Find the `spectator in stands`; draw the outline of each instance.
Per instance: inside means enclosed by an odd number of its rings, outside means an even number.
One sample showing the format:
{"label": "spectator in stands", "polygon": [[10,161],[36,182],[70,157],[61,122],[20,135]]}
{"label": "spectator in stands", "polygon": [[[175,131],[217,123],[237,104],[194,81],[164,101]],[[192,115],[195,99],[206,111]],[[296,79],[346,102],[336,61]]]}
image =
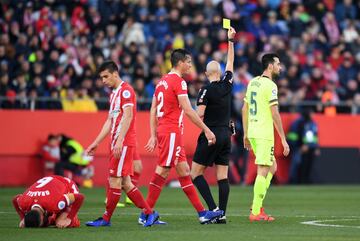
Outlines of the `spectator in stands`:
{"label": "spectator in stands", "polygon": [[62,109],[62,105],[60,100],[59,98],[59,94],[57,90],[55,89],[51,89],[50,92],[50,100],[46,102],[46,109],[53,110],[60,110]]}
{"label": "spectator in stands", "polygon": [[339,98],[338,94],[336,90],[336,82],[330,81],[329,82],[326,86],[326,89],[322,95],[321,100],[324,106],[324,110],[323,110],[325,115],[332,116],[336,115],[337,111],[336,106],[339,102]]}
{"label": "spectator in stands", "polygon": [[[239,40],[235,47],[236,60],[233,73],[239,72],[243,62],[248,63],[248,72],[252,75],[259,75],[259,58],[264,51],[278,52],[288,73],[284,72],[289,82],[289,87],[283,97],[295,106],[304,99],[299,97],[298,93],[304,92],[305,99],[318,101],[328,81],[339,75],[341,102],[348,92],[347,82],[357,76],[359,72],[356,56],[360,55],[359,6],[356,1],[349,0],[337,1],[301,1],[247,1],[243,0],[231,1],[188,1],[172,3],[160,0],[152,1],[105,1],[75,1],[64,4],[57,1],[40,2],[26,1],[5,1],[0,4],[1,9],[6,9],[0,19],[0,77],[0,97],[3,103],[8,90],[14,90],[17,95],[35,96],[34,87],[39,98],[50,96],[52,89],[57,89],[62,97],[66,96],[66,89],[82,89],[85,78],[93,81],[93,86],[86,86],[90,98],[107,96],[107,90],[97,83],[95,70],[97,65],[101,64],[105,58],[110,58],[121,67],[120,76],[133,84],[137,78],[143,78],[145,86],[150,86],[154,76],[161,76],[169,71],[169,49],[185,47],[193,56],[195,69],[189,88],[195,97],[200,85],[194,84],[203,80],[205,76],[198,74],[211,56],[222,60],[226,43],[221,25],[222,16],[231,18],[233,25],[237,27]],[[299,82],[302,73],[313,74],[318,67],[323,74],[324,83],[319,85],[313,75],[306,88]],[[97,105],[101,106],[106,104],[97,99]],[[298,108],[289,108],[289,112]],[[20,106],[11,105],[13,109]]]}

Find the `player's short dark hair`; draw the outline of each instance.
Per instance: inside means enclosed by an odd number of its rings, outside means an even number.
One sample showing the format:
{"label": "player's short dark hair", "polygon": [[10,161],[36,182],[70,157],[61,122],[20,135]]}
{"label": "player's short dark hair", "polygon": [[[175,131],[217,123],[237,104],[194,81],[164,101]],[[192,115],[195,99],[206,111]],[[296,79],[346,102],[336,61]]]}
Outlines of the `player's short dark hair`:
{"label": "player's short dark hair", "polygon": [[177,66],[179,61],[184,61],[189,57],[191,56],[191,53],[188,51],[184,49],[176,49],[172,51],[170,59],[171,63],[173,67]]}
{"label": "player's short dark hair", "polygon": [[39,227],[41,223],[41,219],[40,212],[35,210],[31,210],[25,214],[24,221],[25,227]]}
{"label": "player's short dark hair", "polygon": [[265,70],[268,68],[269,64],[273,64],[275,62],[274,58],[278,58],[280,59],[278,55],[274,53],[269,53],[264,55],[263,54],[261,61],[262,65],[262,69]]}
{"label": "player's short dark hair", "polygon": [[97,71],[98,75],[103,71],[107,70],[111,73],[116,72],[114,71],[118,72],[119,70],[117,64],[113,61],[106,61],[104,62],[99,66]]}

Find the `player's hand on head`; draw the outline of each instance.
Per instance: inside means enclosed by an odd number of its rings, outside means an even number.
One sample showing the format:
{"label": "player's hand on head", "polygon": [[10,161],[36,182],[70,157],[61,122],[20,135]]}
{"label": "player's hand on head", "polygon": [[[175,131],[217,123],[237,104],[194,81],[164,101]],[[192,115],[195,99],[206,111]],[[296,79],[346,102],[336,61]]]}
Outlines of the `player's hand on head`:
{"label": "player's hand on head", "polygon": [[245,135],[243,139],[244,147],[245,149],[249,151],[250,149],[251,151],[251,145],[249,140]]}
{"label": "player's hand on head", "polygon": [[149,152],[153,152],[156,146],[157,142],[156,137],[150,137],[147,144],[145,146],[145,150]]}
{"label": "player's hand on head", "polygon": [[205,135],[208,141],[208,145],[212,145],[216,143],[216,137],[212,131],[208,130],[209,131],[205,131]]}
{"label": "player's hand on head", "polygon": [[235,36],[236,32],[234,28],[232,27],[231,26],[228,30],[228,39],[233,39]]}

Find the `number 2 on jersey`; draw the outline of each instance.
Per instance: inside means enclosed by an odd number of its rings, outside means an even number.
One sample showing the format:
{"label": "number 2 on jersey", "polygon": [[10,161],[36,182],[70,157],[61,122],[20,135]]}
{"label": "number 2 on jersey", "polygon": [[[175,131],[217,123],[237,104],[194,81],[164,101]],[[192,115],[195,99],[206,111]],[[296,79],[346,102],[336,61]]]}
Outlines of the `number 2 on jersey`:
{"label": "number 2 on jersey", "polygon": [[36,182],[40,184],[36,186],[36,188],[40,188],[44,186],[50,182],[52,179],[53,181],[53,177],[45,177],[41,179]]}
{"label": "number 2 on jersey", "polygon": [[157,117],[162,117],[164,113],[162,110],[162,108],[164,104],[164,96],[163,92],[159,92],[157,97],[157,101],[159,102],[157,106]]}
{"label": "number 2 on jersey", "polygon": [[257,113],[257,103],[255,98],[257,94],[257,93],[253,91],[251,92],[250,101],[251,106],[250,109],[250,114],[252,115],[256,115]]}

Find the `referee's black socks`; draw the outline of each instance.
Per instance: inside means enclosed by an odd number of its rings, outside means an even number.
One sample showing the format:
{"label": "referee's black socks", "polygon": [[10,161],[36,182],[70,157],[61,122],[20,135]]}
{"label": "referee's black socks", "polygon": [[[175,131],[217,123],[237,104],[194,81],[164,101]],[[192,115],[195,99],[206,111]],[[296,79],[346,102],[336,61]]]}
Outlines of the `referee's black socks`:
{"label": "referee's black socks", "polygon": [[224,211],[225,214],[226,212],[226,211],[228,200],[230,188],[229,186],[229,182],[227,178],[226,179],[218,180],[219,196],[219,209]]}
{"label": "referee's black socks", "polygon": [[213,210],[218,207],[216,205],[212,195],[208,184],[203,175],[199,175],[201,176],[197,176],[193,181],[194,185],[195,185],[208,206],[209,210]]}

